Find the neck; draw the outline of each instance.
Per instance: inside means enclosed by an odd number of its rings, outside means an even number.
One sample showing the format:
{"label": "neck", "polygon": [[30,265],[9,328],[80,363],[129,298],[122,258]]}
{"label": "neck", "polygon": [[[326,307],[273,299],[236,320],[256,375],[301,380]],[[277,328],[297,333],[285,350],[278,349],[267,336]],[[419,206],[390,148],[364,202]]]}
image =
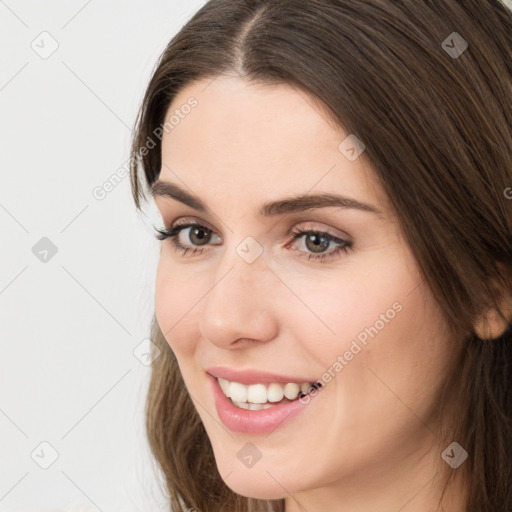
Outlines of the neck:
{"label": "neck", "polygon": [[467,489],[454,474],[445,489],[445,474],[441,472],[442,467],[437,459],[441,451],[433,449],[420,461],[410,465],[402,464],[395,460],[390,467],[364,470],[357,475],[350,476],[318,488],[300,492],[285,498],[285,512],[322,512],[326,510],[335,510],[339,512],[399,512],[466,512]]}

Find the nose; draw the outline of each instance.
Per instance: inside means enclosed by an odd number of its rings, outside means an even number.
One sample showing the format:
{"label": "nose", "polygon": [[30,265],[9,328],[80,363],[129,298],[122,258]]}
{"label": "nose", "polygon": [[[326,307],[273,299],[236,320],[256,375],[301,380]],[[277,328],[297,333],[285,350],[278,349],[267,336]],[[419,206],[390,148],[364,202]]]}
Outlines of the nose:
{"label": "nose", "polygon": [[199,328],[204,338],[221,348],[229,349],[246,347],[255,342],[268,342],[277,336],[278,330],[276,297],[272,290],[276,287],[275,277],[266,264],[265,258],[261,254],[252,264],[244,260],[235,249],[225,251],[215,273],[215,279],[211,283],[210,288],[205,297],[201,314]]}

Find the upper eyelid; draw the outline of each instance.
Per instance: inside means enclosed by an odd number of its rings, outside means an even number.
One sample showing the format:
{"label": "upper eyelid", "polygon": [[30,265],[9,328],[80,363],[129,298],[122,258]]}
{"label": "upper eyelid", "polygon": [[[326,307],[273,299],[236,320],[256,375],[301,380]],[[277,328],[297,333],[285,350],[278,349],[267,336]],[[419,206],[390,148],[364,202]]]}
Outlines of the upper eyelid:
{"label": "upper eyelid", "polygon": [[169,228],[170,229],[176,229],[181,228],[181,230],[177,232],[180,233],[182,229],[183,230],[195,227],[199,227],[204,228],[208,231],[212,232],[215,235],[220,237],[220,235],[212,228],[211,228],[203,223],[192,221],[189,222],[185,221],[185,222],[174,224],[175,225]]}
{"label": "upper eyelid", "polygon": [[210,226],[207,222],[194,220],[193,218],[186,218],[182,219],[174,223],[171,223],[167,229],[171,229],[185,226],[190,228],[190,225],[196,225],[205,228],[213,233],[218,234],[216,229]]}
{"label": "upper eyelid", "polygon": [[[294,227],[289,230],[294,231],[300,230],[306,232],[314,231],[328,234],[333,237],[340,239],[346,242],[353,242],[352,236],[346,232],[338,228],[313,226],[309,227],[305,227],[304,224],[319,224],[317,223],[325,224],[325,222],[317,221],[309,221],[301,220],[296,223],[303,226],[301,227]],[[170,225],[168,229],[176,228],[185,226],[190,227],[190,225],[196,225],[205,228],[218,236],[221,236],[215,228],[209,226],[207,222],[195,220],[194,218],[189,218],[185,217],[175,223]],[[340,233],[338,235],[334,232]]]}
{"label": "upper eyelid", "polygon": [[[296,227],[291,230],[293,237],[290,243],[291,243],[309,233],[314,232],[325,235],[329,238],[331,242],[353,246],[353,241],[351,236],[347,234],[338,235],[331,233],[328,229],[315,227],[307,228],[300,228]],[[182,231],[196,226],[202,227],[211,232],[216,236],[221,237],[213,229],[199,222],[193,221],[189,222],[185,220],[174,225],[168,229],[178,229],[174,236],[178,237]]]}

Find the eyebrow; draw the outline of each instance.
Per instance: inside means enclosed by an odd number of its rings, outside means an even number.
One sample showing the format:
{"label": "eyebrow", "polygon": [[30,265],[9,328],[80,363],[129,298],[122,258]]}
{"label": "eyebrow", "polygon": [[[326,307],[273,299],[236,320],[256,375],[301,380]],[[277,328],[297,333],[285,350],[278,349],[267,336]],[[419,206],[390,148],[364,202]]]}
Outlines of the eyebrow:
{"label": "eyebrow", "polygon": [[[384,217],[383,213],[375,206],[354,199],[331,193],[322,193],[318,194],[305,194],[264,203],[259,212],[261,216],[268,217],[291,213],[299,212],[303,210],[328,207],[339,207],[347,209],[355,209],[373,213],[380,217]],[[188,192],[177,185],[166,181],[156,180],[151,189],[152,197],[167,197],[172,198],[202,213],[208,213],[209,210],[200,198]]]}

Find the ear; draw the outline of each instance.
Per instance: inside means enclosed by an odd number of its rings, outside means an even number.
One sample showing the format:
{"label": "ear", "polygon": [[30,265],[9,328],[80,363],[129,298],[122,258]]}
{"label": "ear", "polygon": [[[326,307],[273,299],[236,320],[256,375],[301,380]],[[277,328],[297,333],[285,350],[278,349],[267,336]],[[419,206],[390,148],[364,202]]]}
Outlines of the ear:
{"label": "ear", "polygon": [[476,320],[474,327],[475,334],[482,340],[496,339],[502,335],[512,321],[512,297],[509,293],[505,294],[502,293],[499,302],[499,311],[495,308],[489,308]]}

